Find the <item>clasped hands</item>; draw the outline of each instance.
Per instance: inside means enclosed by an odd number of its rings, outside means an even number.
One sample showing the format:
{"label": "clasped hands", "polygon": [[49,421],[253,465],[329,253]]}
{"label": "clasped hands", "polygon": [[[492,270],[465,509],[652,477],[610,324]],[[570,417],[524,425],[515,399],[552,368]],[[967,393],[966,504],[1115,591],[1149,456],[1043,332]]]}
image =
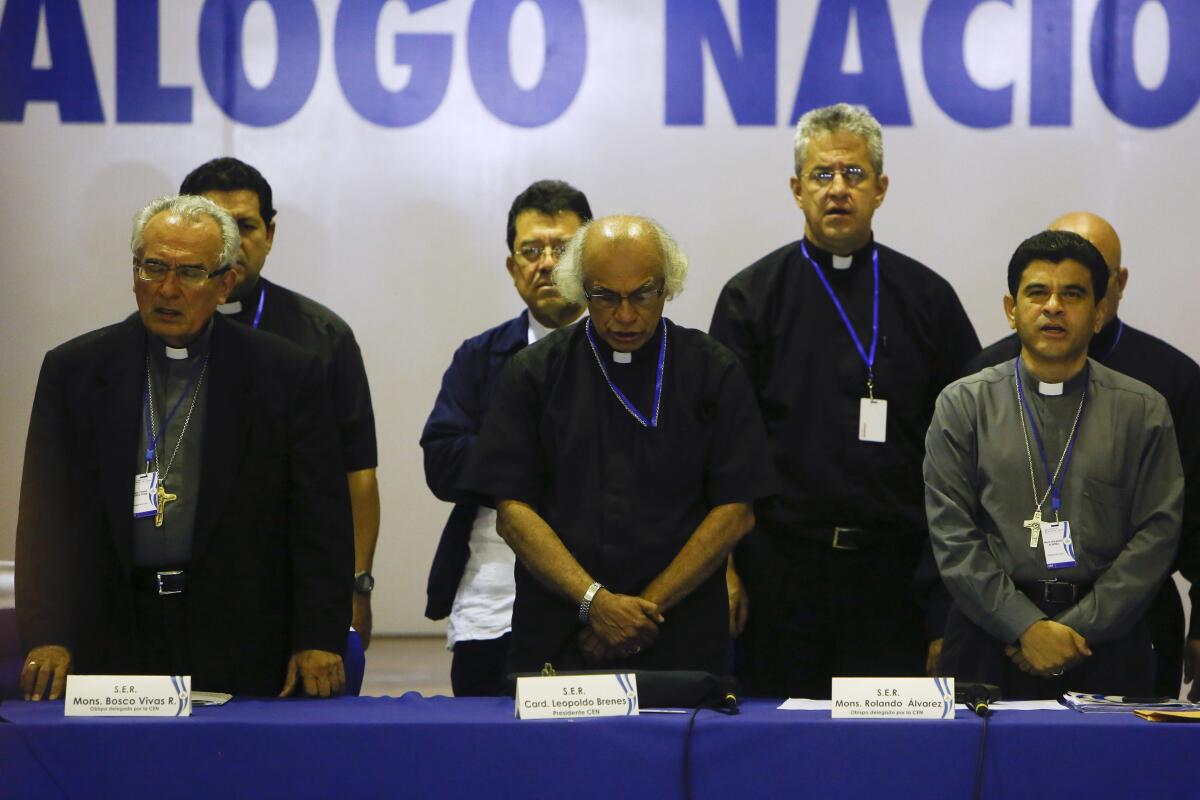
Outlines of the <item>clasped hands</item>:
{"label": "clasped hands", "polygon": [[602,588],[592,601],[588,624],[578,636],[579,649],[587,662],[594,664],[601,664],[632,656],[653,645],[657,639],[660,625],[665,619],[659,611],[657,604],[641,597],[614,593]]}
{"label": "clasped hands", "polygon": [[1005,651],[1016,666],[1024,672],[1046,678],[1058,677],[1092,654],[1084,637],[1068,626],[1049,620],[1043,619],[1030,625],[1020,636],[1019,645],[1007,645]]}

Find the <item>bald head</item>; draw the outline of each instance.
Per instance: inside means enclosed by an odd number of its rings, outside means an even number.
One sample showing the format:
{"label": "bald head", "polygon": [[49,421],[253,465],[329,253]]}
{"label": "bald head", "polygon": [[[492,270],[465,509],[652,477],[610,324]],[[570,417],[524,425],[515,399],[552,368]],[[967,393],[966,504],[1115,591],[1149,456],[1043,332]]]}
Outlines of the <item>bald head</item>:
{"label": "bald head", "polygon": [[1087,240],[1102,254],[1109,271],[1109,281],[1106,297],[1106,306],[1103,322],[1106,326],[1117,314],[1119,304],[1128,279],[1128,270],[1122,266],[1122,251],[1119,236],[1110,223],[1098,215],[1083,211],[1075,211],[1063,215],[1056,219],[1048,226],[1049,230],[1066,231],[1075,233]]}
{"label": "bald head", "polygon": [[619,250],[649,248],[662,249],[657,225],[647,218],[623,214],[603,217],[591,224],[584,233],[582,248],[583,261],[585,265],[593,254],[601,250]]}
{"label": "bald head", "polygon": [[635,255],[655,264],[655,276],[661,279],[666,299],[671,299],[682,290],[688,267],[688,259],[680,250],[673,237],[656,221],[647,217],[619,214],[600,218],[586,223],[576,231],[553,273],[553,279],[564,298],[581,305],[586,303],[585,290],[597,280],[597,259],[624,258],[628,261]]}
{"label": "bald head", "polygon": [[1077,211],[1063,215],[1056,219],[1048,226],[1049,230],[1073,232],[1085,238],[1099,250],[1105,260],[1111,273],[1121,268],[1121,244],[1115,229],[1104,218],[1089,212]]}

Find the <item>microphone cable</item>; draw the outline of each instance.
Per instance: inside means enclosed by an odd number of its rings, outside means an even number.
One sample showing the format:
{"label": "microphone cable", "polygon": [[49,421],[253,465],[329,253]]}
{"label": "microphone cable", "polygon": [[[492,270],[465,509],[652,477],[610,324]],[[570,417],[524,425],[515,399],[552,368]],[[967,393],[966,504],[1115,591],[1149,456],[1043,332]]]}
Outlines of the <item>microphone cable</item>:
{"label": "microphone cable", "polygon": [[700,703],[691,713],[685,734],[684,740],[682,764],[683,778],[683,800],[692,800],[693,795],[691,761],[691,756],[693,732],[697,716],[701,710],[708,709],[718,713],[731,716],[739,714],[737,694],[733,686],[727,685],[719,690],[720,698],[714,705],[711,700],[709,704]]}
{"label": "microphone cable", "polygon": [[983,726],[978,753],[975,782],[972,794],[973,800],[981,800],[983,785],[986,750],[991,712],[986,700],[981,702],[977,700],[968,704],[971,709],[982,718]]}

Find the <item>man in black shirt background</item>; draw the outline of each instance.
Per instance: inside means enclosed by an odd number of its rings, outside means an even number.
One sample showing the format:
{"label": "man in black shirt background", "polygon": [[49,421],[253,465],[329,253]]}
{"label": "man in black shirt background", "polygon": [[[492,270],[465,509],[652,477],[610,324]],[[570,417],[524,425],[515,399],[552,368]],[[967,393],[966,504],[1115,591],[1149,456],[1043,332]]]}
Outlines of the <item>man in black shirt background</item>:
{"label": "man in black shirt background", "polygon": [[[1155,695],[1175,697],[1179,691],[1182,666],[1188,680],[1192,680],[1200,663],[1200,621],[1194,611],[1200,598],[1197,541],[1200,537],[1200,426],[1200,366],[1187,355],[1159,339],[1130,326],[1118,317],[1118,308],[1129,278],[1129,270],[1123,265],[1121,244],[1118,234],[1108,221],[1090,212],[1070,212],[1053,221],[1048,229],[1075,232],[1093,244],[1101,253],[1109,269],[1106,312],[1100,332],[1090,342],[1088,357],[1149,385],[1164,396],[1173,415],[1185,480],[1185,500],[1179,552],[1174,568],[1192,582],[1191,594],[1193,613],[1185,644],[1183,608],[1173,580],[1165,581],[1146,615],[1156,656]],[[963,374],[972,374],[986,367],[1013,360],[1021,348],[1015,333],[989,346],[968,363]],[[1188,696],[1192,701],[1200,697],[1200,690],[1194,684]]]}
{"label": "man in black shirt background", "polygon": [[804,239],[779,248],[731,278],[718,299],[710,332],[742,358],[757,395],[784,490],[778,497],[756,505],[757,528],[741,544],[735,558],[750,597],[750,621],[740,641],[739,675],[754,694],[829,697],[831,676],[922,674],[928,641],[941,633],[924,627],[912,585],[912,575],[928,539],[923,502],[924,438],[938,393],[979,349],[978,339],[951,285],[924,265],[874,241],[871,223],[887,192],[880,125],[865,109],[840,104],[808,112],[797,123],[791,189],[805,219]]}
{"label": "man in black shirt background", "polygon": [[228,301],[217,310],[254,328],[272,332],[316,354],[322,362],[340,433],[354,519],[355,564],[352,624],[361,637],[364,647],[369,646],[372,624],[370,593],[375,585],[371,570],[379,527],[380,515],[375,427],[369,387],[360,349],[350,327],[330,309],[300,294],[263,279],[260,275],[275,238],[275,213],[272,188],[258,170],[234,157],[212,159],[194,170],[181,182],[180,193],[206,196],[230,213],[238,224],[242,244],[236,268],[240,279]]}

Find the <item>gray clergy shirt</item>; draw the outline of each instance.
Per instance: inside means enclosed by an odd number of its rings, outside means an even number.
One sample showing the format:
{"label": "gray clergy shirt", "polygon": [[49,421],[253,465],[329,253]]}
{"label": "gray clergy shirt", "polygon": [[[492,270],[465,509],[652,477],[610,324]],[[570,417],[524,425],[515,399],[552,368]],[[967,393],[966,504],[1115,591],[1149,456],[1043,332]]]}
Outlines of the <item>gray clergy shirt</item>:
{"label": "gray clergy shirt", "polygon": [[[1024,394],[1043,440],[1051,474],[1062,456],[1086,384],[1087,397],[1068,469],[1060,479],[1062,503],[1059,518],[1069,521],[1077,566],[1049,570],[1041,542],[1033,549],[1024,521],[1032,518],[1035,506],[1012,361],[982,370],[949,386],[940,394],[926,440],[924,471],[927,516],[934,554],[945,584],[963,613],[1002,642],[1015,642],[1028,626],[1046,616],[1017,586],[1052,579],[1093,585],[1093,589],[1055,619],[1096,644],[1120,636],[1141,618],[1173,562],[1180,531],[1184,483],[1171,415],[1163,398],[1150,387],[1089,359],[1083,371],[1064,384],[1061,396],[1044,395],[1022,361],[1021,372]],[[1031,426],[1026,419],[1038,501],[1049,485]],[[1055,521],[1049,498],[1042,506],[1043,521]]]}
{"label": "gray clergy shirt", "polygon": [[[165,505],[163,527],[155,527],[155,517],[134,518],[132,562],[137,566],[152,568],[184,565],[190,561],[200,473],[208,377],[184,397],[192,380],[198,378],[208,356],[211,330],[211,322],[201,337],[186,348],[187,358],[168,358],[163,343],[152,335],[147,337],[156,433],[160,431],[164,418],[181,398],[178,409],[167,426],[165,435],[158,443],[159,470],[167,473],[164,489],[178,496]],[[146,469],[147,440],[145,382],[136,467],[137,472],[155,470],[153,461]],[[187,421],[194,395],[195,405]]]}

